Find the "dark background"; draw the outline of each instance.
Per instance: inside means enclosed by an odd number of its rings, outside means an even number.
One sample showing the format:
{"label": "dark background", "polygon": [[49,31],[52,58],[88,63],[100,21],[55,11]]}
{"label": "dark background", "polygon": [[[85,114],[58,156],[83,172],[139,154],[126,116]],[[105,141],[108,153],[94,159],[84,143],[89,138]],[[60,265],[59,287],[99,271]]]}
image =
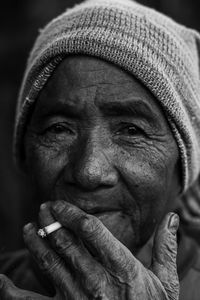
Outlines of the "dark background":
{"label": "dark background", "polygon": [[[43,27],[49,21],[60,13],[66,8],[82,1],[64,0],[26,0],[14,1],[9,0],[1,2],[0,17],[1,22],[0,31],[0,171],[0,250],[13,250],[22,246],[21,233],[23,225],[27,222],[33,219],[37,209],[31,188],[24,178],[15,168],[12,158],[12,137],[15,107],[18,91],[26,63],[27,56],[38,33],[38,29]],[[172,17],[176,20],[188,26],[195,28],[200,31],[200,0],[140,0],[139,2],[155,8],[160,11]]]}

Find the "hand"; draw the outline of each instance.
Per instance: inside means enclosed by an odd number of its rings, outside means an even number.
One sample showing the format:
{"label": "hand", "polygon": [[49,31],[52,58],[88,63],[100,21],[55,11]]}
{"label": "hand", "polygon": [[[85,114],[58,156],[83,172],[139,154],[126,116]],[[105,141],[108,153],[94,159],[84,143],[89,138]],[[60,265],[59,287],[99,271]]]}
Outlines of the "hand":
{"label": "hand", "polygon": [[[53,205],[55,209],[51,210],[49,203],[41,207],[40,214],[40,222],[41,226],[46,226],[58,220],[64,227],[48,236],[48,240],[43,240],[37,235],[35,227],[31,224],[27,225],[24,230],[24,239],[31,253],[34,257],[41,268],[47,275],[53,283],[57,293],[53,299],[80,300],[93,299],[112,300],[116,299],[125,300],[148,300],[152,299],[163,300],[178,300],[179,296],[179,283],[177,273],[176,260],[177,250],[176,233],[178,226],[178,219],[177,215],[169,214],[164,218],[157,231],[155,237],[151,268],[147,269],[134,257],[132,253],[111,234],[98,218],[87,214],[78,208],[70,204],[63,201],[58,201]],[[0,299],[49,299],[51,298],[33,294],[27,291],[22,291],[16,288],[13,284],[3,277],[1,280]]]}

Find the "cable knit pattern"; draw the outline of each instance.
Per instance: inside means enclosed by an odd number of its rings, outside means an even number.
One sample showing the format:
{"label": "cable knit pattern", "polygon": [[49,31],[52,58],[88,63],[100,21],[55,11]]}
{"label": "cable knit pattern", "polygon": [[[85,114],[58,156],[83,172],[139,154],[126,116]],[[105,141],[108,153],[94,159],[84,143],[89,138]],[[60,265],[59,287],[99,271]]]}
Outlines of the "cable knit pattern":
{"label": "cable knit pattern", "polygon": [[23,151],[23,138],[27,122],[39,92],[63,57],[69,54],[82,54],[94,56],[113,63],[137,77],[154,95],[161,105],[178,145],[182,164],[183,192],[197,179],[200,171],[200,108],[199,55],[200,37],[197,32],[178,24],[171,19],[151,9],[130,0],[88,0],[68,10],[48,24],[40,33],[31,53],[28,61],[18,100],[14,141],[14,147],[16,160],[19,166],[24,158]]}

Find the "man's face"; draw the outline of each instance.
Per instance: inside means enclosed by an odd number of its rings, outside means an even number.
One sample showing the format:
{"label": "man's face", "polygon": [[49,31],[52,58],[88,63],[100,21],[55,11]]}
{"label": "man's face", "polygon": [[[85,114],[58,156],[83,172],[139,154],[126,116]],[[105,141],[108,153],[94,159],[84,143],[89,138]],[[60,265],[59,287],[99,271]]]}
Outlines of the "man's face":
{"label": "man's face", "polygon": [[63,199],[76,205],[88,213],[96,215],[113,234],[131,250],[135,252],[145,243],[152,234],[156,224],[168,210],[172,208],[176,197],[180,191],[180,177],[178,165],[178,149],[168,124],[161,109],[151,93],[137,80],[124,71],[113,65],[95,58],[80,56],[72,56],[65,59],[58,67],[39,96],[25,137],[25,143],[26,165],[41,196],[40,202]]}

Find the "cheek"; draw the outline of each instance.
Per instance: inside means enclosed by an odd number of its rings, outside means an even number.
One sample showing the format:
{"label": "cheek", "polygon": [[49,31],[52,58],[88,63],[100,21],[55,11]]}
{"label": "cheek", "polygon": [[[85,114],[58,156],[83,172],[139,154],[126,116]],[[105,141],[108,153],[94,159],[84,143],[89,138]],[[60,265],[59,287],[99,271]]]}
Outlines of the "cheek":
{"label": "cheek", "polygon": [[34,143],[32,139],[31,143],[27,143],[26,152],[26,160],[29,173],[30,173],[36,187],[41,194],[43,198],[50,200],[51,195],[60,175],[62,172],[63,166],[67,165],[69,160],[67,151],[57,151],[55,147],[47,147],[40,144],[36,139]]}
{"label": "cheek", "polygon": [[132,215],[132,222],[133,230],[138,230],[138,238],[141,244],[145,243],[147,239],[151,236],[156,225],[161,219],[165,213],[167,204],[171,196],[171,183],[176,180],[175,167],[175,161],[170,155],[152,148],[150,152],[146,149],[134,150],[134,153],[128,154],[122,151],[118,160],[122,162],[118,166],[119,171],[123,179],[124,184],[131,195],[131,197],[126,197],[126,203],[123,204],[128,208]]}

